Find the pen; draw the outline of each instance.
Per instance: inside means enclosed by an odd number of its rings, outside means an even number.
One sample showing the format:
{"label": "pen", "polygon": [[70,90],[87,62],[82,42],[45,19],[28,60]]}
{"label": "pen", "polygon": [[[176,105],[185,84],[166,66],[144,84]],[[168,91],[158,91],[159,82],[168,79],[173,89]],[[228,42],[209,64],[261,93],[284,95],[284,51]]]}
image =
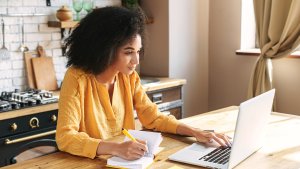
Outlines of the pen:
{"label": "pen", "polygon": [[133,141],[137,141],[136,140],[126,129],[122,128],[122,133]]}

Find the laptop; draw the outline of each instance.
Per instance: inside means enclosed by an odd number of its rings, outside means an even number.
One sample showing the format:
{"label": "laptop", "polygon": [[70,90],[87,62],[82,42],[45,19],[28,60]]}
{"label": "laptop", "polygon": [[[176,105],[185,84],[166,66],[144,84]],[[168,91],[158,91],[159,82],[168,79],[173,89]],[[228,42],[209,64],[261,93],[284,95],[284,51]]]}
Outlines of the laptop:
{"label": "laptop", "polygon": [[199,143],[195,143],[182,149],[168,157],[170,160],[204,167],[209,168],[230,169],[234,167],[251,155],[255,152],[262,147],[266,129],[269,117],[272,110],[273,101],[275,93],[275,89],[273,89],[260,95],[250,99],[240,104],[239,109],[232,146],[231,147],[209,146]]}

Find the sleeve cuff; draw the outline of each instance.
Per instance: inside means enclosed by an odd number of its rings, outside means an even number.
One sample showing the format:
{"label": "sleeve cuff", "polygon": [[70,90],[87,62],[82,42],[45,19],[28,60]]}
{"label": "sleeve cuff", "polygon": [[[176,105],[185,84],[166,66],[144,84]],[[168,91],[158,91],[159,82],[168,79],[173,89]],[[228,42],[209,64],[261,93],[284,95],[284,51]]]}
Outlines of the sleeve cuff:
{"label": "sleeve cuff", "polygon": [[96,156],[97,149],[99,144],[101,140],[100,139],[96,139],[93,138],[89,139],[85,145],[85,148],[83,150],[84,152],[82,153],[86,155],[84,156],[90,157],[88,158],[94,159]]}
{"label": "sleeve cuff", "polygon": [[169,118],[169,120],[167,126],[166,125],[167,132],[174,134],[177,134],[177,128],[179,124],[179,121],[174,118],[176,117],[172,116],[168,116]]}

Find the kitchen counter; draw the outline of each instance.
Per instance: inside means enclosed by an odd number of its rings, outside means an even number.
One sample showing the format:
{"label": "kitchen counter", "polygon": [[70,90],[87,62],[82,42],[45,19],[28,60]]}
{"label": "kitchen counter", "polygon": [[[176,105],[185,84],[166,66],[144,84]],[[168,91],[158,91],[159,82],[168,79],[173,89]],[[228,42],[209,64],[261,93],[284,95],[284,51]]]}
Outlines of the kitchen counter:
{"label": "kitchen counter", "polygon": [[[300,130],[300,117],[281,113],[276,113],[272,112],[268,126],[267,135],[264,146],[251,156],[234,168],[237,169],[253,169],[257,168],[270,169],[294,169],[299,168],[300,164],[299,152],[300,142],[300,135],[295,133]],[[101,156],[92,160],[88,158],[81,157],[62,152],[58,152],[47,155],[6,167],[3,168],[8,169],[40,168],[69,168],[94,169],[105,168],[110,169],[104,165],[106,165],[106,159],[111,156]],[[232,106],[226,108],[204,113],[181,120],[183,123],[197,127],[211,129],[215,129],[219,132],[224,133],[229,135],[233,135],[238,113],[238,106]],[[162,168],[179,168],[204,169],[204,168],[176,162],[168,160],[168,157],[179,150],[195,142],[194,138],[176,135],[167,134],[163,134],[163,140],[160,146],[165,148],[155,156],[155,160],[149,168],[153,169]],[[110,139],[110,141],[122,141],[124,138],[124,134]]]}
{"label": "kitchen counter", "polygon": [[[53,110],[58,109],[58,103],[50,103],[52,104],[48,104],[34,107],[17,110],[13,111],[5,112],[0,113],[0,120],[10,119],[12,118],[29,115],[38,113],[40,112],[49,111]],[[145,84],[143,86],[146,92],[149,92],[157,90],[169,88],[183,85],[187,82],[186,81],[185,79],[180,79],[162,78],[155,78],[160,80],[158,82]],[[54,96],[55,95],[59,96],[59,91],[54,92]]]}
{"label": "kitchen counter", "polygon": [[184,79],[180,79],[164,78],[155,78],[159,80],[159,82],[150,83],[146,84],[143,85],[143,89],[144,88],[146,92],[150,92],[151,91],[163,89],[173,87],[180,86],[186,84],[186,80]]}

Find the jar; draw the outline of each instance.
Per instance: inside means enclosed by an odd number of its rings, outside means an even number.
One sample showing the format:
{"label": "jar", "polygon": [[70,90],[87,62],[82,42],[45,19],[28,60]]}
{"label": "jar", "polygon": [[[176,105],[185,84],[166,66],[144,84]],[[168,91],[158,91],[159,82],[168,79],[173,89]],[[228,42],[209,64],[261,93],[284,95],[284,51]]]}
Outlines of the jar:
{"label": "jar", "polygon": [[71,10],[66,6],[62,6],[59,10],[57,10],[56,16],[58,20],[63,21],[72,21],[73,19],[73,14]]}

